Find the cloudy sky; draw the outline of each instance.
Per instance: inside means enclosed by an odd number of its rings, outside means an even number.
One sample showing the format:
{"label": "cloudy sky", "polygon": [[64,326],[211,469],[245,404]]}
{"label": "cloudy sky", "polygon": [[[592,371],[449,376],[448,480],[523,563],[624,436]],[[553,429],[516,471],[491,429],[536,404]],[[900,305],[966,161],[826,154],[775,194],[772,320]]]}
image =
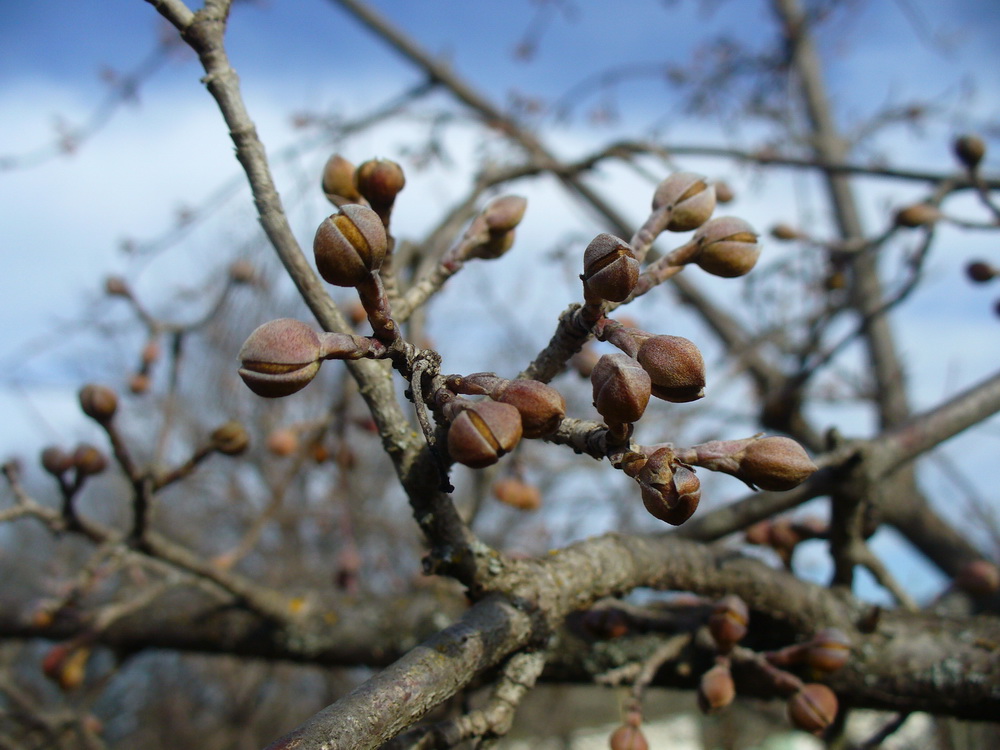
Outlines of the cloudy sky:
{"label": "cloudy sky", "polygon": [[[209,224],[153,264],[138,264],[119,251],[123,238],[149,242],[169,232],[183,206],[197,206],[240,174],[218,113],[200,83],[198,62],[179,48],[143,82],[137,93],[70,154],[50,156],[58,137],[87,123],[109,97],[108,71],[121,75],[140,69],[166,28],[151,6],[140,0],[82,3],[77,0],[41,0],[0,7],[0,197],[0,364],[1,451],[20,452],[48,442],[72,405],[80,373],[67,371],[57,353],[83,312],[95,303],[105,274],[121,273],[149,286],[166,277],[178,283],[231,256],[223,236],[237,244],[249,234]],[[664,63],[687,64],[711,37],[728,33],[754,48],[773,39],[766,3],[756,0],[637,0],[615,4],[589,0],[470,2],[466,0],[377,0],[373,5],[503,106],[536,99],[552,102],[607,69],[645,70]],[[888,129],[870,152],[911,168],[950,169],[949,138],[1000,117],[1000,71],[995,44],[1000,35],[1000,9],[994,0],[852,0],[850,12],[837,15],[820,38],[831,90],[848,131],[882,107],[922,100],[935,110],[935,120],[921,128]],[[272,155],[302,139],[292,124],[293,112],[352,117],[420,81],[417,75],[330,0],[262,0],[237,4],[230,23],[228,45],[252,115]],[[931,283],[905,309],[898,326],[916,403],[925,406],[994,370],[999,325],[990,312],[996,292],[968,287],[960,269],[973,254],[991,252],[982,234],[945,231],[929,266]],[[568,121],[539,120],[543,137],[565,156],[581,155],[598,142],[656,123],[674,144],[747,145],[762,131],[749,124],[699,122],[687,116],[677,95],[655,78],[639,77],[613,91],[589,87]],[[678,165],[732,181],[741,196],[737,209],[759,226],[814,216],[802,178],[790,173],[766,182],[717,160],[688,159]],[[415,176],[397,221],[415,228],[458,196],[478,148],[457,124],[449,132],[456,159]],[[544,246],[576,223],[591,234],[596,226],[582,210],[557,203],[543,181],[518,187],[532,202],[523,233]],[[894,205],[920,196],[919,185],[902,188],[865,181],[866,219],[879,228]],[[410,136],[389,127],[351,143],[358,161],[373,153],[397,158]],[[314,175],[327,153],[318,147],[276,170],[285,196],[296,195],[304,175]],[[601,185],[636,220],[641,219],[648,197],[613,169]],[[315,195],[289,211],[305,242],[325,208]],[[226,220],[251,222],[247,193],[238,189],[226,205]],[[955,449],[995,455],[1000,428],[994,423],[992,436]],[[558,312],[571,297],[541,295],[536,308]],[[594,124],[590,115],[612,111],[616,120]],[[1000,160],[992,153],[986,162],[995,172]],[[976,212],[967,201],[955,210]]]}

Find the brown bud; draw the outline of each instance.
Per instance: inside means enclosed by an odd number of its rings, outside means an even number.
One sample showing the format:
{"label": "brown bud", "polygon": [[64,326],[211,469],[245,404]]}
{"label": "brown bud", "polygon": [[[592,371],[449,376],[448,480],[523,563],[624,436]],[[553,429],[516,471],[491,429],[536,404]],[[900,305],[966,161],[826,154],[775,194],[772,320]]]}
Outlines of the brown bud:
{"label": "brown bud", "polygon": [[105,292],[110,296],[120,296],[127,297],[132,296],[126,281],[122,277],[116,276],[108,276],[105,281]]}
{"label": "brown bud", "polygon": [[329,158],[324,167],[322,177],[322,189],[330,201],[339,205],[338,198],[348,202],[358,202],[362,199],[355,184],[355,165],[338,154],[334,154]]}
{"label": "brown bud", "polygon": [[690,341],[681,337],[661,335],[646,338],[639,347],[636,358],[642,367],[649,373],[652,384],[652,395],[667,401],[678,403],[689,402],[704,397],[705,373],[704,360],[698,348]]}
{"label": "brown bud", "polygon": [[727,664],[716,664],[702,675],[699,685],[697,697],[699,707],[702,712],[708,714],[718,711],[730,705],[735,697],[735,687],[731,673]]}
{"label": "brown bud", "polygon": [[767,544],[781,553],[783,557],[790,554],[794,549],[803,539],[801,535],[795,527],[795,525],[789,518],[777,518],[769,526]]}
{"label": "brown bud", "polygon": [[749,223],[736,217],[721,217],[705,223],[695,234],[693,239],[701,248],[692,258],[693,262],[710,274],[726,278],[738,277],[746,274],[753,268],[759,257],[761,248],[758,242],[758,235]]}
{"label": "brown bud", "polygon": [[499,480],[493,487],[493,494],[499,501],[518,509],[528,511],[537,510],[541,504],[541,494],[538,488],[521,480],[512,477]]}
{"label": "brown bud", "polygon": [[636,360],[623,353],[604,354],[594,367],[590,375],[593,388],[594,405],[606,422],[618,424],[635,422],[641,417],[649,401],[651,384],[650,376]]}
{"label": "brown bud", "polygon": [[750,526],[745,530],[744,535],[746,542],[753,545],[768,545],[771,524],[771,520],[764,520]]}
{"label": "brown bud", "polygon": [[610,737],[609,742],[610,750],[648,750],[649,746],[647,741],[640,729],[636,726],[629,724],[623,724],[614,731]]}
{"label": "brown bud", "polygon": [[371,273],[380,267],[387,249],[387,236],[381,219],[372,209],[358,204],[348,204],[341,207],[340,211],[324,220],[317,229],[313,246],[317,269],[322,277],[330,284],[347,287],[356,286],[370,277]]}
{"label": "brown bud", "polygon": [[215,450],[225,455],[234,456],[242,454],[249,447],[249,436],[245,428],[240,422],[234,420],[225,423],[213,431],[210,437]]}
{"label": "brown bud", "polygon": [[806,663],[813,669],[822,672],[832,672],[838,670],[844,666],[850,658],[851,652],[850,642],[844,632],[835,628],[830,628],[818,632],[809,644],[805,652]]}
{"label": "brown bud", "polygon": [[405,175],[400,165],[393,161],[385,159],[374,159],[362,163],[355,172],[354,179],[358,192],[368,200],[374,210],[381,215],[392,207],[397,195],[405,187]]}
{"label": "brown bud", "polygon": [[895,224],[900,227],[915,228],[934,224],[940,217],[940,211],[934,206],[924,203],[920,203],[907,206],[902,208],[897,211],[894,218]]}
{"label": "brown bud", "polygon": [[588,635],[598,640],[610,640],[628,635],[630,629],[629,620],[626,614],[614,606],[599,606],[586,611],[582,617],[581,624]]}
{"label": "brown bud", "polygon": [[966,273],[971,280],[978,283],[983,283],[988,282],[1000,275],[1000,270],[985,262],[981,261],[973,261],[968,264],[966,268]]}
{"label": "brown bud", "polygon": [[524,379],[504,380],[501,386],[489,394],[494,400],[514,406],[520,412],[524,438],[538,438],[551,433],[558,427],[565,415],[566,406],[564,398],[555,388],[535,380]]}
{"label": "brown bud", "polygon": [[299,441],[296,433],[293,429],[287,428],[280,428],[272,431],[267,438],[266,445],[267,449],[274,455],[280,457],[285,457],[291,455],[298,449]]}
{"label": "brown bud", "polygon": [[488,400],[474,402],[452,402],[449,416],[452,420],[447,433],[447,446],[452,459],[472,468],[482,468],[493,464],[516,446],[522,435],[521,417],[516,408],[510,405]]}
{"label": "brown bud", "polygon": [[228,271],[230,280],[234,283],[246,285],[253,284],[257,279],[257,271],[253,263],[246,259],[238,259],[231,264]]}
{"label": "brown bud", "polygon": [[88,384],[81,389],[78,395],[81,408],[86,415],[101,424],[109,424],[117,409],[118,401],[116,393],[110,388],[95,384]]}
{"label": "brown bud", "polygon": [[974,596],[987,597],[1000,589],[1000,571],[995,564],[986,560],[974,560],[965,565],[954,579],[955,585],[962,590]]}
{"label": "brown bud", "polygon": [[129,388],[130,392],[136,395],[140,395],[146,393],[149,389],[151,384],[151,380],[148,374],[141,372],[134,374],[129,381]]}
{"label": "brown bud", "polygon": [[771,236],[776,239],[782,241],[789,241],[798,239],[802,237],[801,233],[789,224],[780,223],[773,226],[770,231]]}
{"label": "brown bud", "polygon": [[679,172],[671,175],[659,184],[654,194],[652,205],[654,210],[669,208],[671,212],[667,227],[670,231],[680,232],[695,229],[705,223],[714,211],[716,203],[716,196],[714,188],[706,183],[706,178],[697,174],[685,172]]}
{"label": "brown bud", "polygon": [[638,281],[639,263],[635,258],[631,248],[626,242],[610,234],[602,233],[592,240],[585,251],[583,276],[585,296],[588,300],[594,298],[618,302],[625,300],[632,291]]}
{"label": "brown bud", "polygon": [[755,440],[747,447],[736,476],[749,484],[771,491],[783,491],[792,489],[807,479],[818,469],[798,442],[786,437],[774,436]]}
{"label": "brown bud", "polygon": [[92,445],[84,443],[77,446],[73,454],[73,463],[78,473],[85,476],[94,475],[98,474],[104,471],[107,467],[108,462],[106,456],[98,449]]}
{"label": "brown bud", "polygon": [[520,196],[509,195],[499,197],[491,201],[482,212],[489,233],[506,233],[518,226],[522,219],[527,205],[527,200]]}
{"label": "brown bud", "polygon": [[52,475],[57,477],[61,476],[74,467],[74,460],[72,456],[56,446],[49,446],[42,450],[40,457],[41,464],[45,471]]}
{"label": "brown bud", "polygon": [[830,688],[818,683],[811,683],[805,685],[788,699],[787,708],[789,720],[795,727],[814,734],[819,734],[831,724],[835,718],[838,710],[838,702],[836,696]]}
{"label": "brown bud", "polygon": [[323,352],[319,336],[313,329],[304,323],[290,318],[283,318],[263,324],[252,332],[240,350],[241,367],[238,373],[249,388],[258,395],[270,398],[287,396],[304,388],[316,375],[320,368]]}
{"label": "brown bud", "polygon": [[709,617],[708,626],[713,638],[721,651],[728,651],[746,635],[749,618],[749,612],[745,603],[740,597],[733,595],[723,597],[718,601]]}
{"label": "brown bud", "polygon": [[693,515],[700,501],[700,481],[692,470],[683,464],[677,462],[672,450],[668,448],[661,448],[650,455],[635,478],[640,486],[644,507],[653,516],[671,525],[681,525]]}
{"label": "brown bud", "polygon": [[156,339],[149,339],[143,347],[140,358],[144,367],[148,367],[160,359],[161,353],[160,345]]}
{"label": "brown bud", "polygon": [[968,134],[956,138],[953,145],[954,152],[959,161],[970,170],[975,170],[985,155],[986,151],[986,144],[979,136]]}
{"label": "brown bud", "polygon": [[718,181],[714,183],[714,187],[717,203],[722,204],[726,204],[732,202],[735,196],[733,191],[729,184],[723,181]]}

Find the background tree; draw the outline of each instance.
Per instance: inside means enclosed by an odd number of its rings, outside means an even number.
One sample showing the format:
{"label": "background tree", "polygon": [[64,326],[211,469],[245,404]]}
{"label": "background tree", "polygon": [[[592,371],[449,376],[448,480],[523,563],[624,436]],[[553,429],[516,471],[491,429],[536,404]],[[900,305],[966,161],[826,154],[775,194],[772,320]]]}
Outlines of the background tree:
{"label": "background tree", "polygon": [[[955,166],[935,172],[886,167],[873,158],[880,134],[925,121],[927,104],[892,102],[847,133],[833,114],[815,37],[859,11],[849,3],[770,2],[764,39],[710,38],[690,67],[673,62],[605,69],[553,102],[513,92],[504,109],[365,3],[335,3],[418,71],[401,94],[350,120],[300,113],[306,140],[268,160],[226,52],[230,3],[151,2],[196,54],[235,145],[268,246],[218,257],[179,293],[144,292],[121,276],[106,279],[107,304],[87,322],[139,361],[123,366],[129,397],[95,384],[80,389],[80,408],[102,430],[102,445],[55,445],[41,455],[47,482],[7,462],[6,584],[0,620],[9,670],[1,680],[8,746],[256,746],[283,735],[274,747],[375,747],[386,741],[425,746],[488,741],[507,732],[515,710],[539,680],[631,685],[613,746],[638,747],[649,684],[685,688],[712,714],[740,697],[782,700],[794,725],[836,741],[853,706],[897,712],[878,734],[891,734],[914,711],[984,721],[997,713],[996,616],[998,576],[988,538],[954,526],[925,495],[913,461],[1000,408],[996,374],[914,410],[892,316],[956,263],[934,261],[943,234],[995,229],[1000,215],[979,135],[954,140]],[[754,271],[761,228],[725,182],[686,171],[682,158],[722,157],[736,180],[747,182],[734,165],[803,170],[830,206],[805,226],[771,207],[781,223]],[[741,121],[751,148],[674,144],[667,129],[615,121],[618,96],[649,73],[672,84],[695,114]],[[314,210],[294,232],[270,169],[321,147],[352,156],[327,161],[321,185],[338,212],[326,220]],[[471,132],[479,160],[463,196],[435,219],[405,213],[420,175],[453,157]],[[895,577],[871,540],[889,525],[953,582],[940,597],[924,602]],[[587,210],[570,233],[547,236],[547,255],[515,239],[546,200],[567,214]],[[400,117],[413,129],[397,163],[354,152],[354,139]],[[584,113],[608,126],[606,142],[567,157],[546,144]],[[863,222],[857,176],[917,191]],[[546,24],[577,6],[541,2],[515,52],[524,59],[544,49]],[[213,213],[212,202],[183,212],[169,236],[129,247],[149,259]],[[828,587],[811,581],[798,558],[810,540],[824,540],[833,563]],[[946,494],[965,493],[965,462],[946,468]],[[734,482],[711,473],[730,473],[760,491],[723,503]],[[824,400],[862,415],[840,432]],[[732,191],[735,218],[709,220]],[[820,497],[819,516],[782,514]],[[968,268],[977,282],[996,275],[984,260]],[[244,381],[272,402],[251,397],[234,372],[239,351]],[[531,287],[566,295],[529,304]],[[314,269],[302,248],[317,225]],[[886,594],[855,580],[865,568]],[[304,181],[318,198],[319,168]],[[619,599],[638,589],[672,593]]]}

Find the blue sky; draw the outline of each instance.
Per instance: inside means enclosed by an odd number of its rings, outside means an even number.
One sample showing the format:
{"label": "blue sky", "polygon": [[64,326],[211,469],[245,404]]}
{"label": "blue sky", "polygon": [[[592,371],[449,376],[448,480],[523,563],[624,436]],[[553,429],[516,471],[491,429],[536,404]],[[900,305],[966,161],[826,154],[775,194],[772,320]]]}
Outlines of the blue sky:
{"label": "blue sky", "polygon": [[[122,237],[153,238],[168,230],[179,204],[196,204],[239,173],[218,113],[198,80],[201,71],[192,56],[180,54],[143,85],[136,104],[127,105],[75,154],[0,174],[0,324],[7,333],[0,341],[0,411],[8,426],[0,435],[0,451],[24,450],[50,441],[72,408],[82,370],[67,369],[58,357],[62,331],[71,336],[79,313],[96,299],[106,273],[137,273],[117,249]],[[535,55],[528,63],[513,54],[542,6],[527,0],[493,3],[458,0],[382,0],[372,4],[503,106],[512,92],[552,99],[607,66],[687,61],[698,43],[715,34],[730,33],[750,44],[767,45],[771,32],[763,0],[606,3],[582,0],[551,3]],[[888,103],[928,97],[944,114],[921,132],[891,129],[875,145],[898,165],[950,169],[949,138],[1000,115],[1000,70],[995,40],[1000,38],[1000,6],[993,0],[869,0],[831,23],[820,38],[832,92],[848,127]],[[412,70],[328,0],[263,0],[235,6],[228,42],[253,117],[272,154],[300,136],[290,125],[290,113],[305,110],[352,115],[419,80]],[[164,25],[151,6],[140,0],[82,3],[77,0],[41,0],[0,5],[0,157],[28,153],[51,142],[55,117],[72,124],[83,123],[107,91],[98,74],[103,67],[129,72],[146,57]],[[909,305],[899,329],[901,345],[911,362],[915,402],[924,406],[995,369],[998,327],[989,310],[996,292],[968,288],[959,266],[976,252],[991,252],[983,236],[948,231],[931,262],[932,277],[925,291]],[[581,155],[595,144],[658,118],[669,123],[668,136],[677,143],[752,144],[759,127],[726,128],[688,118],[670,90],[652,80],[624,84],[617,123],[595,129],[582,117],[563,125],[544,123],[541,135],[564,155]],[[736,209],[763,229],[775,221],[814,217],[821,198],[813,182],[788,174],[766,181],[714,159],[682,159],[678,166],[731,180],[742,195]],[[398,225],[415,227],[458,197],[479,146],[459,127],[452,136],[457,162],[413,177]],[[544,181],[521,186],[531,202],[522,237],[542,249],[574,226],[583,233],[599,231],[588,214],[558,198]],[[151,275],[180,281],[210,263],[222,263],[230,249],[219,239],[231,236],[222,221],[194,236],[189,247],[170,254]],[[647,189],[622,170],[606,170],[601,187],[638,222],[648,202]],[[919,190],[866,182],[862,186],[868,222],[878,227],[894,204],[920,196]],[[388,127],[354,142],[352,157],[393,156],[410,135]],[[554,316],[577,292],[566,285],[537,282],[535,310]],[[278,171],[279,188],[294,194],[303,173],[317,169],[327,154],[317,151]],[[325,208],[320,200],[304,200],[290,213],[305,242]],[[245,192],[228,206],[224,218],[254,224]],[[954,446],[956,451],[996,455],[995,437]],[[481,367],[457,351],[448,353],[456,369]],[[486,286],[485,270],[469,269],[470,284]],[[526,316],[522,328],[548,337]],[[986,163],[996,171],[1000,140]],[[600,100],[599,94],[583,103],[584,113]],[[450,288],[442,304],[459,304]],[[513,258],[510,273],[525,272]],[[136,282],[151,284],[149,271]]]}

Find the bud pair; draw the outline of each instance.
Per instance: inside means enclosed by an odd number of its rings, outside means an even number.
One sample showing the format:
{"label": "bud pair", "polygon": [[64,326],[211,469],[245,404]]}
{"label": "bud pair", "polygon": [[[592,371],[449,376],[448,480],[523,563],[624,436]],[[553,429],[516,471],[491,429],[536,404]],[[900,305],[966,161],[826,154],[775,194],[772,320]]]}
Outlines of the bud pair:
{"label": "bud pair", "polygon": [[643,503],[648,512],[655,517],[672,525],[681,525],[690,518],[697,508],[700,500],[700,482],[691,468],[677,461],[676,456],[670,448],[661,448],[650,455],[635,477],[640,487]]}
{"label": "bud pair", "polygon": [[453,399],[444,406],[445,416],[451,421],[447,434],[448,451],[454,461],[473,468],[484,468],[497,462],[501,457],[514,449],[522,436],[522,426],[520,414],[514,406],[490,400],[472,401],[465,399]]}
{"label": "bud pair", "polygon": [[681,337],[662,335],[655,336],[637,328],[627,327],[616,321],[603,317],[595,328],[598,338],[612,343],[640,365],[649,375],[651,386],[651,394],[661,399],[677,403],[689,402],[704,397],[705,370],[703,357],[697,347],[690,341]]}
{"label": "bud pair", "polygon": [[515,406],[521,417],[524,438],[538,438],[549,434],[557,428],[565,415],[566,404],[562,394],[554,388],[539,381],[521,378],[512,380],[500,377],[492,373],[474,373],[467,376],[453,376],[448,378],[446,387],[455,392],[470,395],[487,395],[495,401]]}
{"label": "bud pair", "polygon": [[60,477],[74,468],[79,476],[88,476],[102,473],[107,467],[107,457],[95,446],[85,443],[80,443],[71,454],[55,446],[46,447],[41,453],[40,460],[45,471],[56,477]]}

